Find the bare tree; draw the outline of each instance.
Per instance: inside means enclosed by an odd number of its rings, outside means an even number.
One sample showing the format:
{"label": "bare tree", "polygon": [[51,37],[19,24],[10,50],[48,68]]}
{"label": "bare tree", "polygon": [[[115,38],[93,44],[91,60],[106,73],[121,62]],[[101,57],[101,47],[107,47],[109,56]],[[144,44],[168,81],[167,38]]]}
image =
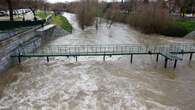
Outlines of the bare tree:
{"label": "bare tree", "polygon": [[127,3],[127,10],[130,15],[130,12],[135,11],[137,6],[138,5],[137,0],[128,0]]}
{"label": "bare tree", "polygon": [[193,0],[177,0],[175,1],[176,7],[177,5],[180,9],[180,15],[184,17],[186,12],[187,12],[187,9],[188,11],[190,7],[192,11],[192,8],[194,4],[195,1]]}
{"label": "bare tree", "polygon": [[13,7],[12,0],[4,0],[8,3],[7,4],[9,11],[10,21],[13,21],[14,20],[13,15]]}
{"label": "bare tree", "polygon": [[38,9],[42,9],[45,5],[44,6],[45,0],[25,0],[24,4],[26,8],[27,6],[32,12],[34,16],[34,20],[36,21],[37,20],[36,16],[36,12]]}
{"label": "bare tree", "polygon": [[149,2],[149,0],[144,0],[143,3],[148,4]]}
{"label": "bare tree", "polygon": [[[162,2],[151,2],[153,3],[139,5],[133,14],[130,14],[128,18],[129,25],[135,28],[140,30],[141,32],[148,33],[162,33],[166,32],[166,30],[174,26],[174,19],[173,19],[169,16],[168,9],[163,7],[161,3]],[[147,19],[147,23],[146,21]]]}
{"label": "bare tree", "polygon": [[85,26],[89,26],[93,25],[94,22],[96,18],[97,8],[97,6],[98,0],[81,0],[78,6],[76,7],[78,7],[77,14],[77,19],[81,28],[84,30]]}
{"label": "bare tree", "polygon": [[106,11],[104,16],[107,20],[107,24],[109,24],[109,28],[111,28],[112,24],[117,21],[121,21],[121,13],[120,4],[115,0],[113,0],[112,4],[111,5]]}
{"label": "bare tree", "polygon": [[121,4],[125,3],[124,2],[124,0],[121,0]]}

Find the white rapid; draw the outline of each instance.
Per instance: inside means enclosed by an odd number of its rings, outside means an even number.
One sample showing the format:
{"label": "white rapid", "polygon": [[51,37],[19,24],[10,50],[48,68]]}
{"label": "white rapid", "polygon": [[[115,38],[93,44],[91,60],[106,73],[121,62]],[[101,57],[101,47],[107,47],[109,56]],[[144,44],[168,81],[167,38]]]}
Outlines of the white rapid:
{"label": "white rapid", "polygon": [[[3,93],[0,98],[0,110],[195,110],[195,87],[194,89],[195,81],[195,60],[194,58],[190,65],[188,61],[189,56],[182,56],[186,59],[179,63],[177,68],[174,70],[171,63],[169,64],[170,68],[166,69],[163,68],[164,59],[162,57],[159,63],[155,62],[155,56],[145,55],[147,56],[135,56],[133,64],[130,64],[130,56],[121,56],[107,57],[104,63],[102,57],[80,57],[76,63],[74,58],[65,58],[63,57],[53,58],[48,64],[45,59],[38,59],[32,58],[25,61],[21,64],[10,69],[6,74],[12,74],[17,76],[17,80],[11,83],[5,87]],[[102,23],[98,30],[96,31],[95,26],[89,27],[83,31],[79,28],[74,14],[64,13],[64,16],[66,16],[75,29],[72,34],[60,37],[55,40],[50,42],[48,45],[58,45],[69,44],[73,45],[86,44],[119,44],[142,43],[168,43],[181,42],[179,43],[194,42],[190,39],[166,37],[157,35],[144,35],[130,28],[126,24],[115,23],[111,28],[107,28],[106,23]]]}

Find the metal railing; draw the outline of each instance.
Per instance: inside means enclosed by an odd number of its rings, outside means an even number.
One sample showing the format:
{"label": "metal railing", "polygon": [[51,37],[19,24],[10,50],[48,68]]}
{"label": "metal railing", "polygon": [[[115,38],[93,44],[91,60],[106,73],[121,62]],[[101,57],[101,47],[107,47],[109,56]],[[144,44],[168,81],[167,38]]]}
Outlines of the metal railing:
{"label": "metal railing", "polygon": [[24,56],[26,55],[37,56],[35,55],[50,56],[80,56],[95,55],[93,56],[100,55],[115,55],[134,54],[145,54],[150,53],[148,54],[167,53],[176,53],[195,52],[195,44],[193,43],[190,43],[186,44],[117,44],[99,45],[50,45],[46,47],[33,52],[29,51],[32,46],[33,45],[28,45],[19,47],[16,52],[15,55],[19,55],[19,54]]}
{"label": "metal railing", "polygon": [[33,46],[36,46],[35,42],[28,45],[25,44],[20,46],[12,57],[16,57],[18,58],[18,62],[21,63],[21,57],[45,57],[47,58],[47,62],[49,62],[49,57],[63,56],[67,56],[67,57],[71,56],[75,57],[77,62],[78,56],[103,56],[103,60],[105,61],[105,56],[120,55],[130,55],[131,57],[130,61],[132,64],[133,60],[133,55],[136,54],[155,54],[157,55],[156,59],[157,63],[159,59],[159,55],[163,56],[165,58],[165,62],[164,67],[167,68],[168,61],[174,61],[174,67],[175,69],[178,61],[179,60],[184,60],[177,55],[180,54],[191,54],[189,59],[191,62],[192,58],[192,57],[195,52],[195,45],[194,43],[180,44],[120,44],[100,45],[51,45],[41,49],[36,50],[35,51]]}

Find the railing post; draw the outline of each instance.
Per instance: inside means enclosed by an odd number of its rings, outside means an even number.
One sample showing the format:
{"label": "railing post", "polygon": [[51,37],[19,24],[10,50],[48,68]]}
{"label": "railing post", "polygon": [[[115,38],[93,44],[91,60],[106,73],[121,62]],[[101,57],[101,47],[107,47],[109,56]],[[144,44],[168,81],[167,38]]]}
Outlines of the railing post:
{"label": "railing post", "polygon": [[176,68],[177,64],[177,60],[175,60],[174,65],[174,70]]}
{"label": "railing post", "polygon": [[103,61],[105,61],[105,53],[104,51]]}
{"label": "railing post", "polygon": [[88,53],[88,45],[87,47],[87,55]]}
{"label": "railing post", "polygon": [[21,64],[21,56],[19,52],[18,59],[19,64]]}
{"label": "railing post", "polygon": [[74,48],[74,50],[73,54],[77,54],[77,50],[76,46],[72,47]]}
{"label": "railing post", "polygon": [[78,61],[78,57],[76,55],[76,63]]}
{"label": "railing post", "polygon": [[49,62],[49,57],[47,55],[47,62]]}
{"label": "railing post", "polygon": [[190,53],[190,56],[189,61],[191,62],[193,54],[194,53]]}
{"label": "railing post", "polygon": [[159,54],[157,54],[156,61],[157,63],[159,60]]}
{"label": "railing post", "polygon": [[168,59],[169,58],[165,57],[165,62],[164,67],[167,68]]}
{"label": "railing post", "polygon": [[133,62],[133,54],[131,54],[131,60],[130,61],[132,65]]}
{"label": "railing post", "polygon": [[121,50],[121,55],[123,52],[123,46],[120,46]]}
{"label": "railing post", "polygon": [[115,46],[113,46],[113,53],[114,55],[114,50]]}

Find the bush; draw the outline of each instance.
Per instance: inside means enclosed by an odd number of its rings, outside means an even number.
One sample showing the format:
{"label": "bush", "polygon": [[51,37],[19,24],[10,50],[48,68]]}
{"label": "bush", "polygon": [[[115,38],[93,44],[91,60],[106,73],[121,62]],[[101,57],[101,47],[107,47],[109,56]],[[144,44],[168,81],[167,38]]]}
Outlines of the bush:
{"label": "bush", "polygon": [[184,36],[187,34],[188,34],[188,33],[187,29],[184,28],[178,25],[172,25],[166,28],[161,30],[160,34],[167,36],[183,37]]}
{"label": "bush", "polygon": [[109,8],[104,15],[105,18],[112,21],[117,22],[126,22],[126,20],[127,14],[122,12],[121,11],[120,9],[116,8]]}
{"label": "bush", "polygon": [[144,33],[150,34],[155,33],[164,35],[169,36],[176,36],[181,37],[187,34],[187,30],[183,27],[176,24],[176,20],[169,16],[168,10],[165,9],[158,6],[159,5],[152,4],[148,4],[150,5],[144,5],[138,8],[137,9],[134,13],[132,13],[128,16],[127,21],[129,24],[131,26],[137,29],[138,29]]}

